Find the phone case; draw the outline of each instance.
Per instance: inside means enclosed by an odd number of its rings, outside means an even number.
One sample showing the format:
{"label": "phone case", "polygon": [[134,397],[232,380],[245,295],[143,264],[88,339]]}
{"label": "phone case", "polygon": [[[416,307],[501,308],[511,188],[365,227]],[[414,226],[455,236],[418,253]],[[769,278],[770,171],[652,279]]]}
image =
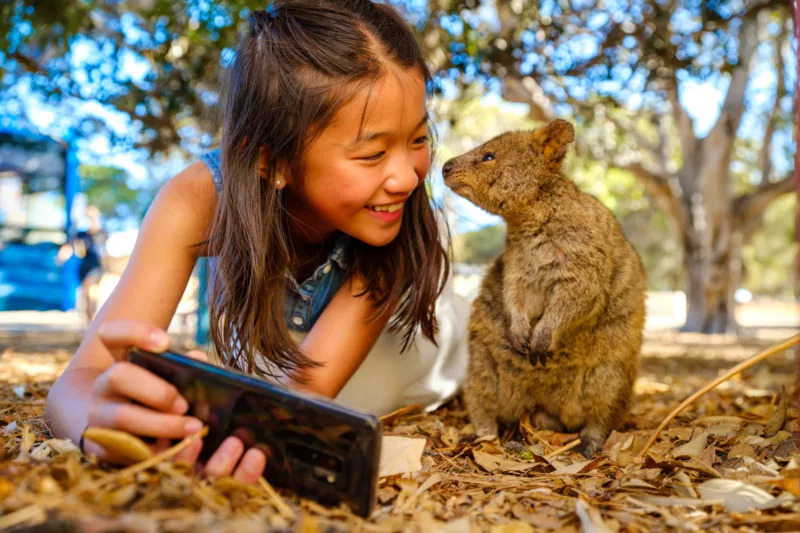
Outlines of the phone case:
{"label": "phone case", "polygon": [[219,367],[173,352],[157,354],[131,347],[128,354],[129,361],[145,368],[174,385],[190,404],[188,415],[195,416],[209,426],[209,434],[205,437],[200,459],[203,463],[228,435],[241,437],[246,446],[263,449],[267,455],[266,479],[275,486],[289,488],[298,494],[329,505],[345,501],[356,514],[367,517],[375,502],[382,425],[377,417],[341,406],[325,398],[286,389],[238,371]]}

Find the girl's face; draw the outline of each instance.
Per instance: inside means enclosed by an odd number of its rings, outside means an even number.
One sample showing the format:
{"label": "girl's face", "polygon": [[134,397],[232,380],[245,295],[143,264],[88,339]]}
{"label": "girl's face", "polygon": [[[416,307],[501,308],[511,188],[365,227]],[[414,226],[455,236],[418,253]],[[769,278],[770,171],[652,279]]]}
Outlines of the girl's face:
{"label": "girl's face", "polygon": [[406,200],[427,175],[430,164],[430,149],[428,136],[425,82],[418,69],[397,69],[391,70],[380,79],[361,90],[335,114],[331,123],[306,149],[303,179],[289,179],[286,192],[293,235],[310,242],[322,242],[337,229],[372,246],[382,246],[391,242],[399,232]]}

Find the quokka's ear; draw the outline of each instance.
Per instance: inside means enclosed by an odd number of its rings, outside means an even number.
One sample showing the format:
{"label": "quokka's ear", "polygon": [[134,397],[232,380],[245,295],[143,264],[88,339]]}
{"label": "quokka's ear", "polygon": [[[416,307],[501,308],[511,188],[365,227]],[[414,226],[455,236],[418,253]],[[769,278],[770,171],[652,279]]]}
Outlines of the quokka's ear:
{"label": "quokka's ear", "polygon": [[558,166],[561,162],[566,154],[567,150],[567,145],[574,140],[574,130],[572,124],[562,119],[556,119],[545,126],[536,129],[533,133],[533,141],[541,147],[543,158],[550,163],[551,166]]}

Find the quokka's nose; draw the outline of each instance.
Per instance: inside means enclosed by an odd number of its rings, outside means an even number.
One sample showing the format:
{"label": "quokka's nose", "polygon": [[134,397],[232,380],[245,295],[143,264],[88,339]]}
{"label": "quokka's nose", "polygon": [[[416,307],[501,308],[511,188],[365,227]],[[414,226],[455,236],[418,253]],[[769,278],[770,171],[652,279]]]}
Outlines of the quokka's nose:
{"label": "quokka's nose", "polygon": [[442,170],[443,176],[447,176],[450,172],[452,169],[454,165],[451,159],[450,161],[446,162],[443,167]]}

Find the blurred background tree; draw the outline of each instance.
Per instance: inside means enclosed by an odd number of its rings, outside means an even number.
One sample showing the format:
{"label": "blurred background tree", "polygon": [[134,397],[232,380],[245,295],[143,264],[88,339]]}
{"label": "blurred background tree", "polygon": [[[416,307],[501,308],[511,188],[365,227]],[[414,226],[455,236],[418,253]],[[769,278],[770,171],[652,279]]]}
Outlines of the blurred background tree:
{"label": "blurred background tree", "polygon": [[[590,0],[525,2],[521,0],[430,0],[429,15],[419,31],[437,72],[444,72],[459,88],[481,83],[489,89],[498,85],[504,100],[528,104],[531,119],[544,122],[558,116],[572,117],[579,125],[577,152],[611,168],[629,171],[666,214],[681,246],[688,304],[687,331],[724,332],[734,327],[734,292],[742,280],[742,251],[761,225],[766,210],[774,200],[793,189],[791,160],[784,155],[787,146],[792,154],[791,89],[795,77],[796,43],[792,43],[790,5],[779,0],[723,1],[628,0],[605,2]],[[686,91],[699,82],[715,82],[724,95],[716,121],[705,136],[699,134],[685,106]]]}
{"label": "blurred background tree", "polygon": [[[686,288],[689,306],[686,331],[722,332],[734,327],[734,291],[742,285],[767,294],[786,294],[790,285],[794,251],[791,218],[796,203],[789,196],[775,201],[792,189],[791,157],[795,149],[790,116],[798,45],[792,40],[789,4],[779,0],[426,0],[394,1],[414,27],[439,83],[434,108],[440,129],[440,162],[505,129],[529,128],[558,116],[573,120],[578,130],[575,157],[569,159],[567,172],[585,190],[596,195],[613,210],[645,261],[652,289]],[[103,132],[118,150],[142,148],[153,154],[196,154],[214,143],[219,97],[217,81],[230,60],[248,10],[265,8],[267,0],[208,1],[122,0],[112,2],[13,0],[0,4],[0,119],[13,122],[26,120],[24,99],[58,107],[58,118],[86,137]],[[459,237],[460,260],[482,262],[500,248],[503,228],[488,228]],[[445,192],[444,200],[464,231],[497,219],[470,220],[468,208]],[[115,110],[129,120],[118,128],[98,116],[87,102]],[[719,109],[707,128],[692,118],[699,107]],[[98,191],[123,178],[98,172]]]}
{"label": "blurred background tree", "polygon": [[[264,1],[241,1],[217,5],[207,1],[174,2],[162,0],[136,0],[116,2],[16,0],[0,4],[0,48],[3,52],[0,70],[3,91],[13,95],[16,90],[35,93],[49,103],[79,100],[108,105],[129,117],[131,128],[121,134],[111,129],[107,131],[116,147],[143,147],[152,152],[165,152],[181,146],[185,149],[197,144],[209,144],[208,133],[214,130],[214,107],[218,100],[217,77],[220,68],[232,55],[238,36],[240,13],[265,7]],[[85,136],[103,129],[105,125],[86,116],[69,117],[78,122],[78,131]]]}
{"label": "blurred background tree", "polygon": [[105,219],[115,219],[122,221],[132,218],[140,220],[154,194],[154,186],[131,186],[129,173],[119,167],[83,164],[78,168],[81,184],[81,188],[85,193],[88,204],[97,206]]}

